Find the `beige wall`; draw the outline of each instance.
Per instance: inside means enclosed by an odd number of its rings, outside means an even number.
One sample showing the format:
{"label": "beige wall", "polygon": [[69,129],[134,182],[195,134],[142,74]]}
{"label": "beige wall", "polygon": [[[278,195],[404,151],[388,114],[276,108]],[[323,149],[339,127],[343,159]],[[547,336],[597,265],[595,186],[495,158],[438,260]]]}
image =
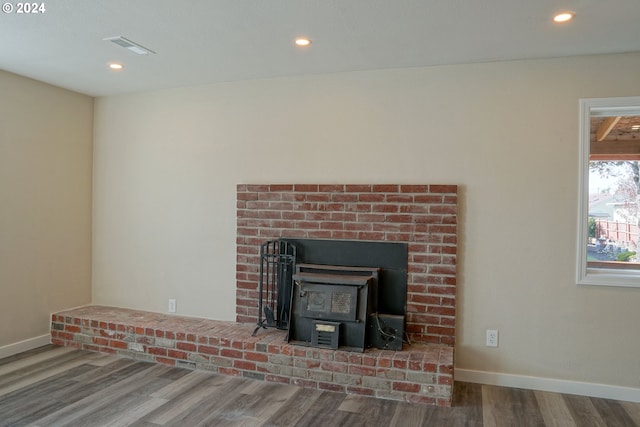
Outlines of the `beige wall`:
{"label": "beige wall", "polygon": [[[349,73],[224,84],[100,98],[95,110],[93,292],[96,303],[165,311],[168,298],[177,298],[179,313],[228,320],[234,319],[235,184],[240,183],[453,183],[461,186],[457,368],[634,387],[640,387],[640,344],[636,330],[640,320],[640,289],[576,287],[575,267],[578,167],[578,98],[640,95],[640,54],[630,54]],[[500,330],[500,348],[490,349],[483,346],[487,327]]]}
{"label": "beige wall", "polygon": [[54,311],[90,303],[91,294],[91,203],[93,108],[93,98],[0,71],[0,326],[0,348],[49,333],[50,314]]}

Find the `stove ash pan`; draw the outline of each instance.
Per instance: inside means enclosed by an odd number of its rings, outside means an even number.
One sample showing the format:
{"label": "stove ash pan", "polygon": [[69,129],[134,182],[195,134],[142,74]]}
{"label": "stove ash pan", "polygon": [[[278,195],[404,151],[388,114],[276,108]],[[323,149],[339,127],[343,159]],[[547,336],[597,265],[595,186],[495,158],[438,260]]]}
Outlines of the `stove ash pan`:
{"label": "stove ash pan", "polygon": [[377,299],[379,268],[334,266],[310,264],[298,264],[293,278],[294,286],[291,299],[291,321],[287,340],[295,344],[363,352],[367,347],[371,347],[367,325],[372,313],[377,312]]}

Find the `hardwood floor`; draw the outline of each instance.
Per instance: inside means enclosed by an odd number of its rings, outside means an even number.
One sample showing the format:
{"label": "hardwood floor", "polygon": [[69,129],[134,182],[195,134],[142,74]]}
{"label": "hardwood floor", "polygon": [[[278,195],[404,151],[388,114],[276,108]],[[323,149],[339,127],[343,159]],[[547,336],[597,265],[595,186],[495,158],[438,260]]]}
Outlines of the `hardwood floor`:
{"label": "hardwood floor", "polygon": [[395,426],[403,427],[424,426],[640,426],[640,404],[584,397],[457,382],[454,389],[454,408],[444,408],[416,405],[393,401],[300,388],[293,386],[218,375],[213,373],[174,368],[62,347],[46,346],[0,360],[0,426],[132,426],[137,427],[170,426]]}

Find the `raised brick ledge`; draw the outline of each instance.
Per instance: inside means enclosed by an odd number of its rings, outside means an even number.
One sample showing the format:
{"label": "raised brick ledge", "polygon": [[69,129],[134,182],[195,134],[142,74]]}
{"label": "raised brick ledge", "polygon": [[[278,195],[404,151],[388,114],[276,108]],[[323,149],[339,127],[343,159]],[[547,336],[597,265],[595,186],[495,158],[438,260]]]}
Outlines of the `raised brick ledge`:
{"label": "raised brick ledge", "polygon": [[284,331],[262,328],[255,337],[251,336],[255,325],[179,316],[120,308],[101,306],[88,306],[52,314],[51,335],[53,344],[112,354],[124,357],[185,368],[206,370],[224,374],[324,390],[366,395],[379,398],[450,407],[453,387],[453,347],[418,344],[407,346],[401,351],[369,349],[362,353],[328,350],[287,344]]}

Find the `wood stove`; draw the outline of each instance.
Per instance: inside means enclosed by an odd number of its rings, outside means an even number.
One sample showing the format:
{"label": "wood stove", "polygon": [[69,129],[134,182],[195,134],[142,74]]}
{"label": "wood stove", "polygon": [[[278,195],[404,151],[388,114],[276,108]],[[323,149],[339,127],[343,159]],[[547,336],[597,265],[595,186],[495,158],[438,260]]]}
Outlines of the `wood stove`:
{"label": "wood stove", "polygon": [[258,320],[253,336],[262,328],[288,329],[287,340],[295,344],[361,352],[370,347],[394,350],[402,350],[406,309],[407,281],[407,247],[405,243],[282,238],[274,241],[265,242],[261,248]]}
{"label": "wood stove", "polygon": [[363,351],[370,346],[368,320],[377,310],[378,284],[381,268],[376,268],[310,264],[298,264],[293,278],[294,286],[292,293],[291,314],[288,337],[288,341],[293,343],[335,349],[339,348],[352,351]]}

